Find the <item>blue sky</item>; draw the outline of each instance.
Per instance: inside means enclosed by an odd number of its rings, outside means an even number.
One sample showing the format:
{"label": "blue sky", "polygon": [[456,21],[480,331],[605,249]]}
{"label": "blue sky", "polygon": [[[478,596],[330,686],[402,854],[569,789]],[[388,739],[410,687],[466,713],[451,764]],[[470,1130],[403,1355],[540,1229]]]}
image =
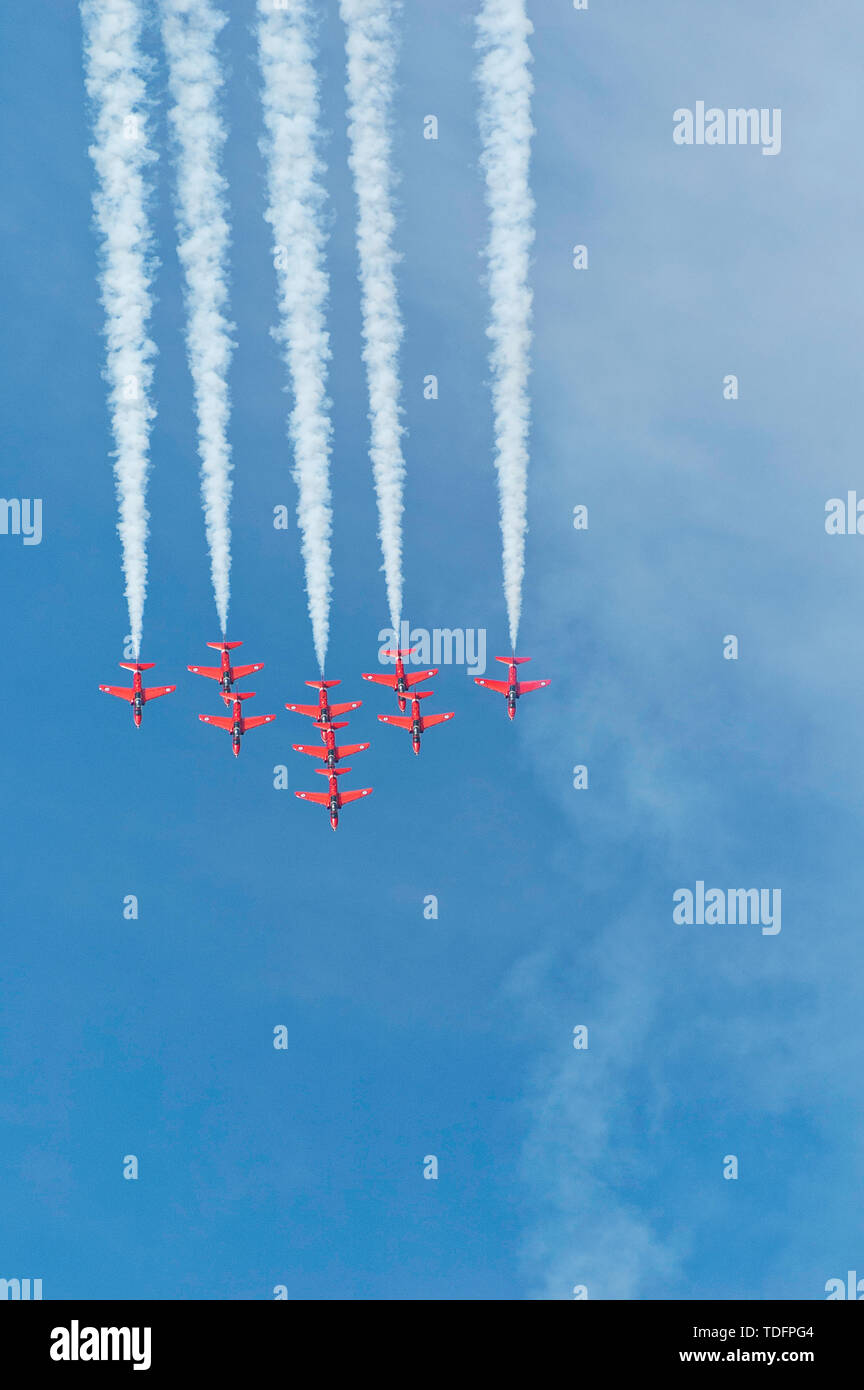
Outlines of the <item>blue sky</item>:
{"label": "blue sky", "polygon": [[[309,730],[282,708],[315,673],[297,536],[271,527],[274,505],[295,505],[267,226],[251,4],[236,0],[223,36],[232,230],[234,557],[230,633],[262,671],[255,708],[281,717],[246,740],[240,758],[195,716],[216,707],[211,688],[185,671],[217,636],[202,525],[158,35],[147,39],[155,58],[157,416],[152,438],[150,577],[142,655],[178,693],[147,710],[141,731],[95,687],[114,678],[126,626],[104,389],[80,26],[72,4],[3,12],[4,495],[43,498],[42,545],[1,536],[6,694],[2,1076],[2,1277],[42,1277],[45,1297],[266,1298],[282,1283],[294,1299],[568,1299],[578,1283],[594,1298],[822,1298],[826,1280],[864,1266],[861,1213],[860,804],[864,793],[858,538],[825,535],[825,501],[863,487],[858,366],[861,326],[858,6],[838,0],[827,18],[802,0],[698,8],[679,0],[573,9],[563,0],[528,6],[535,23],[535,329],[530,522],[521,647],[554,686],[521,704],[515,724],[455,666],[441,671],[434,704],[458,717],[429,736],[420,758],[374,719],[389,703],[364,683],[387,621],[371,477],[345,115],[343,37],[335,3],[322,4],[320,55],[329,167],[335,580],[329,670],[362,705],[349,730],[373,747],[354,762],[376,793],[331,834],[325,816],[272,786],[278,763],[301,788],[313,775],[289,747]],[[491,432],[471,8],[454,0],[414,0],[404,12],[395,120],[406,443],[406,614],[418,626],[486,628],[490,653],[506,648]],[[783,109],[783,151],[675,146],[672,113],[697,103]],[[783,931],[673,924],[672,893],[696,884],[782,889]],[[588,244],[589,270],[571,269],[573,244]],[[722,399],[725,374],[739,375],[740,400]],[[422,140],[425,114],[439,116],[439,141]],[[589,531],[572,530],[575,504],[589,506]],[[589,790],[572,789],[573,765],[588,765]],[[589,1027],[588,1051],[571,1048],[574,1025]],[[423,920],[424,895],[439,896],[439,920]],[[439,400],[422,399],[428,372],[440,376]],[[738,1181],[722,1179],[724,1155],[738,1155]],[[424,1155],[438,1155],[439,1180],[423,1180]],[[728,633],[741,640],[737,663],[721,656]],[[122,918],[127,893],[140,898],[139,921]],[[139,1156],[138,1182],[121,1177],[128,1153]]]}

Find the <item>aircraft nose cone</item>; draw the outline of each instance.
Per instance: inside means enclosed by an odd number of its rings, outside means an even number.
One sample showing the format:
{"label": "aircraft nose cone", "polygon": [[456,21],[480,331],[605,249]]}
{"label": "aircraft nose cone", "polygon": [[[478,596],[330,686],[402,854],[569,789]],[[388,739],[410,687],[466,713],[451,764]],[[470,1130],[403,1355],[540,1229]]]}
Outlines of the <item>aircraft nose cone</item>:
{"label": "aircraft nose cone", "polygon": [[232,747],[232,750],[235,757],[238,757],[240,749],[238,744],[234,744]]}

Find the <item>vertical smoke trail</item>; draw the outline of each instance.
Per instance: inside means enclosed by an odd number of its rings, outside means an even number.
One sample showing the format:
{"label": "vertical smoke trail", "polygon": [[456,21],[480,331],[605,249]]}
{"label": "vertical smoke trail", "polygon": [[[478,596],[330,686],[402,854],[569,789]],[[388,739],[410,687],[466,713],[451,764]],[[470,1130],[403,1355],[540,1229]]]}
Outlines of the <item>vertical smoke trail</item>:
{"label": "vertical smoke trail", "polygon": [[392,21],[396,5],[390,0],[340,0],[340,10],[346,29],[350,158],[358,207],[357,241],[359,253],[364,347],[370,405],[371,439],[370,450],[378,504],[379,527],[391,624],[398,635],[402,608],[402,491],[405,471],[401,448],[398,360],[402,331],[394,273],[396,256],[390,243],[394,224],[389,123],[396,55]]}
{"label": "vertical smoke trail", "polygon": [[226,205],[226,183],[219,169],[226,136],[218,105],[222,79],[215,41],[227,18],[207,0],[162,0],[162,35],[168,60],[169,88],[174,104],[169,114],[176,142],[178,255],[184,271],[187,320],[187,351],[196,404],[203,505],[214,595],[223,638],[226,632],[230,589],[230,538],[231,460],[227,436],[230,402],[227,377],[232,353],[231,324],[227,321],[228,285],[227,259],[230,236]]}
{"label": "vertical smoke trail", "polygon": [[324,264],[323,187],[325,167],[319,155],[319,98],[310,33],[311,25],[309,0],[281,0],[278,9],[271,0],[258,0],[258,47],[263,84],[262,99],[266,137],[261,146],[267,162],[268,206],[265,217],[273,229],[280,323],[276,336],[281,345],[295,400],[288,427],[294,450],[294,476],[299,492],[297,509],[315,651],[322,675],[328,646],[331,585],[331,513],[329,471],[331,428],[326,386],[330,348],[324,318],[329,285]]}
{"label": "vertical smoke trail", "polygon": [[481,54],[477,74],[481,92],[480,125],[490,231],[486,253],[491,304],[490,328],[493,408],[503,550],[503,574],[512,652],[516,651],[524,567],[530,406],[527,388],[530,366],[532,294],[528,286],[529,251],[534,237],[532,220],[534,207],[529,185],[532,82],[530,72],[531,55],[527,40],[533,28],[526,16],[524,0],[484,0],[477,22],[477,47]]}
{"label": "vertical smoke trail", "polygon": [[120,515],[119,525],[132,644],[136,660],[140,653],[147,574],[147,511],[145,502],[150,422],[156,414],[150,399],[155,348],[146,331],[151,311],[150,281],[152,272],[151,235],[146,210],[148,190],[143,171],[155,157],[148,145],[144,112],[146,103],[145,62],[139,48],[142,20],[137,0],[81,0],[86,88],[93,105],[94,143],[89,150],[99,182],[93,201],[96,227],[100,238],[100,294],[105,313],[106,375],[114,445],[114,468]]}

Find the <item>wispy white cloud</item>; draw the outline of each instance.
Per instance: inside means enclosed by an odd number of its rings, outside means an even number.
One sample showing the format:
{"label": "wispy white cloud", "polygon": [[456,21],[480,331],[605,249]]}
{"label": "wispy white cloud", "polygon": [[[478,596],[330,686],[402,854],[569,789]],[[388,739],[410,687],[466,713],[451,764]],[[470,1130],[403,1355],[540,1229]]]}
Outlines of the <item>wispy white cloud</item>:
{"label": "wispy white cloud", "polygon": [[[544,244],[566,248],[538,264],[536,418],[545,476],[531,497],[535,532],[545,539],[531,567],[531,606],[554,675],[556,652],[565,659],[554,702],[520,712],[525,770],[547,794],[564,831],[544,851],[545,870],[567,885],[572,913],[544,923],[545,954],[523,957],[507,985],[541,1053],[525,1097],[526,1268],[532,1295],[565,1299],[583,1281],[593,1297],[817,1297],[860,1236],[848,1219],[861,1173],[862,1142],[847,1118],[860,1109],[862,1038],[848,962],[861,956],[854,917],[861,876],[851,858],[864,762],[859,662],[847,641],[859,563],[824,537],[821,505],[852,474],[857,426],[841,410],[855,312],[841,302],[856,273],[852,64],[843,61],[841,37],[808,20],[779,34],[741,5],[753,41],[742,51],[726,15],[709,34],[687,29],[688,5],[673,3],[666,18],[681,40],[672,61],[666,41],[610,10],[589,46],[570,14],[539,29],[534,52],[545,90],[542,156],[550,177],[538,191]],[[795,89],[799,142],[772,183],[755,180],[744,149],[728,161],[680,160],[670,137],[682,60],[706,93]],[[774,940],[739,929],[677,929],[671,921],[671,891],[704,875],[710,883],[782,885],[784,931]],[[565,251],[576,241],[590,241],[591,270],[573,272]],[[579,1021],[592,1028],[589,1053],[571,1050],[567,1033]],[[575,502],[589,503],[590,531],[574,534],[568,519]],[[722,401],[722,374],[741,371],[741,400]],[[723,633],[742,637],[742,660],[722,660]],[[723,1182],[724,1153],[741,1158],[742,1181]],[[570,767],[587,763],[591,789],[572,790]],[[827,115],[825,75],[830,72],[842,118]],[[596,106],[615,57],[614,99]],[[819,58],[803,69],[793,61],[803,41]],[[834,247],[831,264],[809,253],[814,241]],[[747,1261],[736,1260],[741,1229],[747,1230]],[[820,385],[789,393],[791,379]],[[604,281],[589,280],[602,256]]]}

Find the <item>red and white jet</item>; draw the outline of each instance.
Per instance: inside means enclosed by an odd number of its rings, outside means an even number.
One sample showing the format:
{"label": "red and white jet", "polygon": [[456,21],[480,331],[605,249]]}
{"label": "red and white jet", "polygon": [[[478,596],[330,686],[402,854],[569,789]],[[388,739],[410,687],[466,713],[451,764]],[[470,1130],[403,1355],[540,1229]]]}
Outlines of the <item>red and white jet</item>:
{"label": "red and white jet", "polygon": [[400,711],[405,714],[407,694],[411,687],[438,673],[436,668],[406,674],[402,658],[411,654],[416,648],[385,650],[383,656],[396,658],[395,674],[373,673],[363,673],[363,678],[395,690]]}
{"label": "red and white jet", "polygon": [[241,646],[241,642],[223,642],[219,643],[207,643],[208,646],[221,652],[221,663],[219,667],[199,666],[188,665],[188,670],[219,682],[222,696],[226,704],[230,704],[234,682],[263,669],[263,663],[232,666],[229,652]]}
{"label": "red and white jet", "polygon": [[305,685],[318,689],[319,693],[318,705],[293,704],[287,703],[285,708],[293,712],[298,712],[314,719],[326,723],[332,723],[333,718],[341,714],[350,712],[362,706],[362,701],[348,702],[333,705],[329,704],[328,690],[340,684],[341,680],[329,681],[306,681]]}
{"label": "red and white jet", "polygon": [[523,695],[550,685],[551,679],[522,682],[517,679],[517,666],[525,663],[531,658],[508,657],[495,657],[496,660],[508,666],[508,682],[475,678],[475,684],[505,695],[507,699],[507,716],[513,721],[516,711],[516,701]]}
{"label": "red and white jet", "polygon": [[328,768],[333,769],[337,762],[358,752],[367,750],[370,746],[369,742],[353,745],[337,746],[335,730],[347,727],[347,722],[325,723],[316,720],[316,727],[320,729],[322,733],[323,746],[297,745],[292,745],[293,750],[325,761]]}
{"label": "red and white jet", "polygon": [[438,724],[448,721],[454,717],[454,712],[421,716],[419,701],[435,693],[432,690],[413,692],[411,696],[411,713],[410,717],[378,715],[380,721],[411,731],[413,750],[415,754],[420,754],[421,735],[428,729]]}
{"label": "red and white jet", "polygon": [[242,737],[251,729],[275,721],[276,715],[243,717],[241,701],[252,698],[256,692],[240,692],[234,691],[230,698],[233,703],[232,715],[227,717],[199,715],[199,720],[229,732],[232,736],[232,750],[235,757],[239,755]]}
{"label": "red and white jet", "polygon": [[351,771],[349,767],[338,769],[316,769],[317,774],[329,777],[329,791],[320,793],[296,791],[294,796],[329,808],[330,823],[333,830],[337,830],[340,809],[351,802],[369,795],[374,788],[369,788],[340,792],[337,778]]}
{"label": "red and white jet", "polygon": [[155,663],[120,662],[121,668],[134,672],[132,688],[107,685],[100,685],[99,690],[125,700],[131,705],[133,718],[136,728],[141,726],[143,707],[147,702],[175,691],[176,685],[146,688],[143,687],[141,672],[154,668]]}

